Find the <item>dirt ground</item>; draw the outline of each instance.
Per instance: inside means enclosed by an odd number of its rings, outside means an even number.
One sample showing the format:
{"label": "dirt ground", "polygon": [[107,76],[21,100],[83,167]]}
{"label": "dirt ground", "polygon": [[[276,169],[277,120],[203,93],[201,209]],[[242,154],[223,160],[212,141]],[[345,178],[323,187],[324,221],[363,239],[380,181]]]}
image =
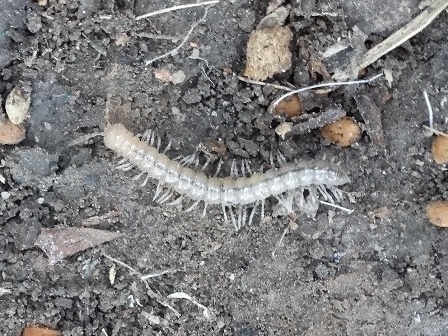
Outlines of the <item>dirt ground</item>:
{"label": "dirt ground", "polygon": [[[178,46],[192,25],[204,15],[204,7],[181,10],[137,21],[134,16],[182,3],[178,1],[112,0],[47,1],[1,0],[0,5],[0,91],[4,108],[6,96],[19,82],[32,86],[30,117],[25,123],[28,136],[17,146],[0,146],[3,197],[0,201],[0,335],[19,335],[25,325],[44,324],[62,331],[64,335],[374,335],[448,335],[448,252],[447,245],[448,231],[430,225],[423,210],[429,201],[446,199],[446,167],[434,164],[430,153],[431,139],[422,127],[429,119],[421,90],[426,89],[433,107],[437,129],[446,130],[448,87],[448,14],[445,10],[428,28],[366,69],[366,77],[386,70],[393,75],[391,83],[383,78],[367,85],[342,87],[317,100],[307,101],[307,109],[314,112],[331,103],[340,105],[360,122],[365,122],[358,110],[357,97],[363,94],[379,104],[384,131],[384,146],[374,142],[366,131],[356,145],[341,150],[323,140],[318,131],[280,139],[272,129],[282,121],[266,111],[268,106],[281,91],[237,80],[244,70],[247,39],[265,13],[269,1],[224,0],[209,9],[205,20],[196,27],[185,45],[176,53],[146,66],[144,62]],[[115,170],[117,159],[104,145],[101,135],[73,145],[75,139],[104,130],[106,113],[136,133],[152,128],[174,144],[169,156],[188,155],[208,139],[219,140],[227,149],[226,162],[247,157],[255,167],[268,163],[271,150],[280,149],[289,160],[320,158],[342,162],[352,181],[342,189],[353,194],[357,202],[340,204],[354,210],[352,214],[322,206],[314,220],[300,215],[296,230],[291,230],[277,246],[290,220],[276,216],[236,232],[224,222],[220,209],[213,209],[202,219],[200,209],[187,213],[153,203],[154,182],[143,187],[131,178],[137,173]],[[322,76],[309,70],[308,62],[312,56],[318,57],[337,41],[350,39],[359,28],[365,34],[364,49],[379,42],[420,13],[418,0],[338,1],[290,1],[291,14],[286,23],[293,30],[291,69],[267,81],[303,87],[323,81]],[[33,244],[43,228],[81,227],[86,220],[116,212],[120,215],[97,221],[92,228],[122,233],[122,237],[80,252],[51,266],[44,252]],[[105,257],[105,253],[145,274],[169,272],[147,280],[148,288],[135,273]],[[158,70],[185,73],[185,80],[175,84],[155,77]],[[178,292],[191,296],[201,307],[185,299],[167,299],[167,295]],[[330,72],[344,60],[337,59],[326,65]],[[196,48],[201,59],[190,57]],[[117,272],[111,285],[111,268]],[[272,213],[272,200],[266,211]]]}

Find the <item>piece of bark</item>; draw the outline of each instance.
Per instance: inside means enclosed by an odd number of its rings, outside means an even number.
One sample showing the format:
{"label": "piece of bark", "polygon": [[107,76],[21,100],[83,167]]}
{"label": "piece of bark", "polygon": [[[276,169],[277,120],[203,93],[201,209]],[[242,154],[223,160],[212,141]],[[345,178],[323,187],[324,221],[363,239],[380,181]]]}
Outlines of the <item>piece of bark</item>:
{"label": "piece of bark", "polygon": [[384,134],[381,119],[381,111],[373,99],[369,96],[365,94],[359,94],[354,97],[357,104],[358,109],[364,121],[366,126],[366,130],[371,139],[373,143],[380,146],[384,148],[385,146]]}

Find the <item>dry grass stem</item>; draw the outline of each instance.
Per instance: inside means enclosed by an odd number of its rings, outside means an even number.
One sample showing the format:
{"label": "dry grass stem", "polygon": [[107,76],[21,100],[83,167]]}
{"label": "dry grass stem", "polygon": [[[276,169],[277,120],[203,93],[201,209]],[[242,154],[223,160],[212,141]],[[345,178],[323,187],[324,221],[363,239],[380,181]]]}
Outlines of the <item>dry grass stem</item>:
{"label": "dry grass stem", "polygon": [[141,15],[136,17],[135,20],[139,20],[150,17],[166,13],[173,11],[189,8],[201,6],[213,5],[214,4],[219,3],[219,0],[213,0],[211,1],[207,1],[199,3],[195,3],[175,6],[159,10]]}
{"label": "dry grass stem", "polygon": [[323,83],[314,85],[307,87],[291,91],[283,95],[276,100],[269,106],[268,110],[271,114],[272,113],[279,102],[292,95],[304,92],[310,90],[318,88],[327,87],[332,87],[346,85],[351,85],[368,83],[373,81],[382,76],[383,75],[382,73],[369,78],[364,80],[360,80],[340,82]]}
{"label": "dry grass stem", "polygon": [[237,76],[238,79],[244,82],[251,84],[266,86],[269,86],[280,90],[289,91],[293,91],[293,89],[289,87],[284,86],[260,81],[253,80],[245,77],[239,76]]}
{"label": "dry grass stem", "polygon": [[209,7],[206,7],[205,10],[204,15],[197,21],[193,24],[187,34],[178,46],[171,50],[157,57],[152,59],[145,62],[146,67],[147,66],[156,61],[166,57],[179,50],[186,42],[189,38],[193,31],[206,17],[208,10]]}

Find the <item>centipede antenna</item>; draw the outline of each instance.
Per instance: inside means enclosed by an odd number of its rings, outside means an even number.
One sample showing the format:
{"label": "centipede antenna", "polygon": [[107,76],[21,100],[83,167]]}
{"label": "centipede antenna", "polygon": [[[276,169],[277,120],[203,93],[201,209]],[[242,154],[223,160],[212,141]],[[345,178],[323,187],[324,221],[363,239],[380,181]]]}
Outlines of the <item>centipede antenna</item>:
{"label": "centipede antenna", "polygon": [[165,149],[164,148],[163,154],[166,154],[171,147],[172,143],[172,142],[170,139],[169,141]]}
{"label": "centipede antenna", "polygon": [[158,183],[156,189],[154,196],[152,200],[153,202],[156,201],[156,200],[158,197],[163,188],[163,184],[162,183]]}
{"label": "centipede antenna", "polygon": [[256,202],[253,207],[249,216],[248,226],[250,226],[253,220],[253,218],[256,212],[256,210],[259,204],[259,202]]}
{"label": "centipede antenna", "polygon": [[190,207],[185,210],[185,212],[189,212],[191,211],[199,204],[200,200],[196,200]]}
{"label": "centipede antenna", "polygon": [[214,175],[214,177],[217,177],[221,169],[223,161],[221,157],[220,159],[217,166],[216,171]]}

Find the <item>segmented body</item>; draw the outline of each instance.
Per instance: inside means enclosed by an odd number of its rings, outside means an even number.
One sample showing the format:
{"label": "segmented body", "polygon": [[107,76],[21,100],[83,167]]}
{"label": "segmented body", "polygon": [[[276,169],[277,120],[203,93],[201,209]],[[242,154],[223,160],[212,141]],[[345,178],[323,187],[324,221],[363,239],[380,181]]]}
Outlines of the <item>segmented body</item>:
{"label": "segmented body", "polygon": [[218,204],[229,207],[249,205],[264,200],[269,197],[276,196],[305,187],[313,185],[322,186],[338,186],[349,182],[349,178],[338,166],[324,162],[311,162],[289,163],[277,169],[271,169],[263,173],[256,173],[248,177],[228,178],[208,177],[201,172],[182,166],[179,162],[169,159],[165,154],[161,153],[153,146],[141,140],[130,132],[121,124],[108,125],[104,133],[104,141],[106,146],[125,158],[138,167],[142,172],[146,172],[152,178],[175,191],[196,201],[202,201],[206,204]]}

